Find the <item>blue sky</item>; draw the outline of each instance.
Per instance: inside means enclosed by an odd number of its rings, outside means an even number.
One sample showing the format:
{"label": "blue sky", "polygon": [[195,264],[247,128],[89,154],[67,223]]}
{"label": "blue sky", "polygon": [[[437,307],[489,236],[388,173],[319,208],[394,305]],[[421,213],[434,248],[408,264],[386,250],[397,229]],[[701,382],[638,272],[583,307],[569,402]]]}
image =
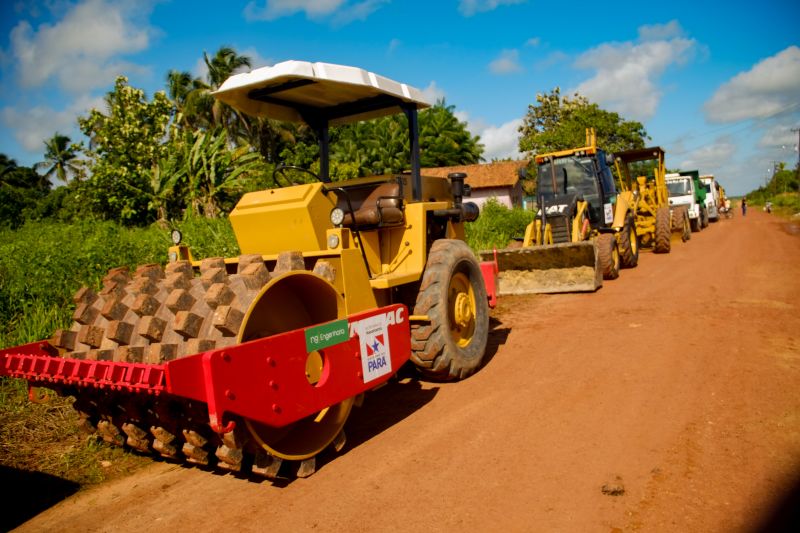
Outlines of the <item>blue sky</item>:
{"label": "blue sky", "polygon": [[57,131],[83,141],[74,119],[93,106],[102,107],[102,98],[120,73],[150,94],[163,88],[167,70],[180,69],[203,75],[201,56],[226,44],[251,57],[256,67],[290,59],[330,62],[358,66],[420,88],[433,98],[445,97],[473,132],[482,136],[487,158],[517,156],[518,125],[537,93],[560,87],[563,93],[578,91],[603,107],[644,123],[653,143],[666,149],[668,168],[698,168],[704,173],[714,173],[732,194],[742,194],[765,182],[775,160],[795,166],[800,122],[800,2],[767,0],[757,3],[732,0],[722,3],[675,0],[651,5],[630,1],[603,4],[577,1],[566,3],[531,0],[253,0],[220,2],[163,0],[5,0],[0,7],[0,150],[24,165],[42,160],[43,141]]}

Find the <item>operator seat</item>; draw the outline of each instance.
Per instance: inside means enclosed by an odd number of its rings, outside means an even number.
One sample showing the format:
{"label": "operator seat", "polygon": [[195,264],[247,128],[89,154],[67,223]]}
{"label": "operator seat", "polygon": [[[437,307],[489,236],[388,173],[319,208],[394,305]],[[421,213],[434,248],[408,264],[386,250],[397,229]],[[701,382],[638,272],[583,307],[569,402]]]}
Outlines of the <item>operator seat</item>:
{"label": "operator seat", "polygon": [[373,227],[402,224],[403,220],[402,200],[400,184],[396,182],[386,182],[372,189],[358,206],[353,205],[354,213],[350,213],[346,204],[342,206],[345,212],[343,222],[344,226],[369,226]]}

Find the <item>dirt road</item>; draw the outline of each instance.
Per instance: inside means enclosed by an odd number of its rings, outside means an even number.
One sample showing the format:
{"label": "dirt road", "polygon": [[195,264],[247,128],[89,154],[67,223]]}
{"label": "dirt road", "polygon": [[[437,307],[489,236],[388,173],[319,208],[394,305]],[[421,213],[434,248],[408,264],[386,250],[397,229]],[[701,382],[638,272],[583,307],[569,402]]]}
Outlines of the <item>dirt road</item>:
{"label": "dirt road", "polygon": [[797,513],[800,466],[800,229],[753,209],[748,215],[715,223],[685,244],[674,242],[670,255],[642,254],[639,267],[625,272],[596,293],[506,298],[494,314],[493,357],[479,373],[462,383],[439,385],[405,379],[372,393],[348,424],[348,447],[338,456],[330,456],[315,475],[279,486],[158,462],[136,475],[74,496],[27,522],[20,531],[294,531],[312,529],[347,532],[392,530],[435,531],[753,531],[781,517],[775,509]]}

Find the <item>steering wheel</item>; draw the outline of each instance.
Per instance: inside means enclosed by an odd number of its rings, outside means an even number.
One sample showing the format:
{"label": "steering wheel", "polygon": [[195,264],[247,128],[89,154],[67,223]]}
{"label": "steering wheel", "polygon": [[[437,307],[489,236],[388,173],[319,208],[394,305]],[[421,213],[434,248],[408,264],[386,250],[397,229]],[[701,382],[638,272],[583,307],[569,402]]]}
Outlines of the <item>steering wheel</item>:
{"label": "steering wheel", "polygon": [[[274,170],[272,174],[273,181],[278,185],[282,187],[287,186],[293,186],[298,184],[289,179],[286,173],[287,170],[293,170],[308,174],[318,181],[320,181],[319,176],[312,171],[308,169],[301,167],[289,165],[278,165]],[[278,178],[280,175],[280,181]]]}

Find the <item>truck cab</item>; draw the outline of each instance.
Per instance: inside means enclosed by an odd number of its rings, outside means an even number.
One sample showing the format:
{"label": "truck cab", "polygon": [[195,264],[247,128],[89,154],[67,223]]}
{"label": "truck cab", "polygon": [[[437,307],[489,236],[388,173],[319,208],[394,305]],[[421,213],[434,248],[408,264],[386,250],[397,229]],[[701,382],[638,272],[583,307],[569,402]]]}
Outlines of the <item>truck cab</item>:
{"label": "truck cab", "polygon": [[720,196],[717,183],[713,175],[700,175],[700,180],[706,191],[705,203],[708,215],[710,221],[716,222],[719,218],[719,214]]}
{"label": "truck cab", "polygon": [[670,207],[687,206],[692,231],[699,231],[708,224],[708,214],[705,202],[706,194],[705,188],[700,180],[698,171],[687,171],[683,172],[667,174],[665,179],[669,195],[669,203]]}

